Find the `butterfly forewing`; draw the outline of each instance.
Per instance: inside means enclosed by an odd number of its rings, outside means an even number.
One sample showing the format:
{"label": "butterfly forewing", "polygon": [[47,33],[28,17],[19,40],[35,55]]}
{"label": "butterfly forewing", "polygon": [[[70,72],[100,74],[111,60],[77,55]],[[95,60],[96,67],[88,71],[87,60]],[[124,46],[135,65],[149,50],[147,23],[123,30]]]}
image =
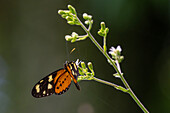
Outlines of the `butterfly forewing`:
{"label": "butterfly forewing", "polygon": [[55,83],[57,78],[65,72],[65,69],[62,69],[58,70],[48,75],[42,79],[33,87],[32,92],[32,96],[35,96],[33,97],[39,98],[43,97],[48,96],[54,93],[54,85]]}

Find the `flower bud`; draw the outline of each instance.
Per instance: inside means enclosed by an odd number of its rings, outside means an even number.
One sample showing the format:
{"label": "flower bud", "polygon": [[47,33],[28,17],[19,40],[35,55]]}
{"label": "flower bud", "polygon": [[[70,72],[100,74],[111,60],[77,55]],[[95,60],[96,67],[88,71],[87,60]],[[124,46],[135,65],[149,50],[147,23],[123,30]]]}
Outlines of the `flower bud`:
{"label": "flower bud", "polygon": [[62,18],[66,18],[68,16],[66,14],[62,14],[61,16]]}
{"label": "flower bud", "polygon": [[76,24],[72,21],[67,21],[68,24],[72,25]]}
{"label": "flower bud", "polygon": [[120,56],[118,62],[119,60],[119,63],[123,61],[124,60],[124,56]]}
{"label": "flower bud", "polygon": [[58,14],[63,15],[61,14],[65,14],[63,10],[58,10]]}
{"label": "flower bud", "polygon": [[84,62],[81,62],[81,65],[83,69],[86,69],[86,66]]}
{"label": "flower bud", "polygon": [[65,37],[66,41],[71,41],[72,39],[73,38],[69,35],[66,35]]}
{"label": "flower bud", "polygon": [[68,15],[70,12],[69,10],[59,10],[58,13],[59,14],[61,15],[66,14]]}
{"label": "flower bud", "polygon": [[88,13],[84,13],[83,16],[84,19],[87,20],[91,20],[92,18],[92,16],[87,14]]}
{"label": "flower bud", "polygon": [[120,75],[117,73],[116,73],[112,75],[115,76],[113,77],[120,78]]}
{"label": "flower bud", "polygon": [[101,30],[105,30],[105,23],[103,22],[101,22]]}
{"label": "flower bud", "polygon": [[93,66],[91,62],[88,62],[88,68],[91,70],[93,70]]}
{"label": "flower bud", "polygon": [[77,39],[78,35],[76,32],[72,32],[71,37],[72,35],[72,37]]}
{"label": "flower bud", "polygon": [[66,20],[68,21],[72,21],[72,18],[70,16],[66,16]]}
{"label": "flower bud", "polygon": [[85,22],[86,25],[89,25],[89,21],[87,19]]}
{"label": "flower bud", "polygon": [[84,75],[84,74],[81,68],[79,66],[78,69],[80,75]]}
{"label": "flower bud", "polygon": [[105,30],[106,34],[110,31],[109,30],[107,27]]}
{"label": "flower bud", "polygon": [[69,9],[71,13],[76,15],[76,11],[74,7],[70,5],[68,5],[68,9]]}
{"label": "flower bud", "polygon": [[99,30],[98,33],[99,35],[104,37],[105,34],[104,33],[102,30]]}

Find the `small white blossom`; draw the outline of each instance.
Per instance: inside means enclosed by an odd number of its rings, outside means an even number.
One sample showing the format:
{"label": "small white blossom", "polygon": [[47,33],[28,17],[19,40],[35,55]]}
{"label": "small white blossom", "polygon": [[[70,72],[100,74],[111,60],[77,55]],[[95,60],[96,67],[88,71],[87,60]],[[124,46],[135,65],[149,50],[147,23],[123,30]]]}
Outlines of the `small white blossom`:
{"label": "small white blossom", "polygon": [[78,58],[75,63],[78,67],[79,65],[81,62],[81,60],[80,62]]}
{"label": "small white blossom", "polygon": [[120,52],[122,51],[121,47],[118,45],[116,49],[117,50]]}
{"label": "small white blossom", "polygon": [[109,53],[110,54],[113,56],[113,55],[116,56],[117,56],[118,51],[120,53],[122,50],[120,46],[117,46],[116,50],[114,47],[111,47]]}
{"label": "small white blossom", "polygon": [[109,53],[109,54],[113,55],[111,54],[115,54],[115,50],[117,50],[113,47],[111,47]]}

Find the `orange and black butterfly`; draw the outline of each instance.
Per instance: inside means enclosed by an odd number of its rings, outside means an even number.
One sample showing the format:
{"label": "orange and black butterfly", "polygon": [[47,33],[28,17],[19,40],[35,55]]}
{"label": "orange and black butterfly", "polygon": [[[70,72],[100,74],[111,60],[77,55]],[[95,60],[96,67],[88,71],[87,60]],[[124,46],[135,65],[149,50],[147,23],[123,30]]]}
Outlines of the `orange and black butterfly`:
{"label": "orange and black butterfly", "polygon": [[80,87],[77,81],[77,77],[79,76],[78,68],[75,62],[71,62],[67,63],[67,61],[64,66],[64,68],[58,70],[48,75],[42,79],[33,87],[32,92],[32,96],[36,98],[40,98],[43,97],[48,96],[54,93],[57,95],[61,95],[62,94],[68,90],[71,84],[71,79],[73,80],[75,85],[76,85],[77,89],[80,90]]}

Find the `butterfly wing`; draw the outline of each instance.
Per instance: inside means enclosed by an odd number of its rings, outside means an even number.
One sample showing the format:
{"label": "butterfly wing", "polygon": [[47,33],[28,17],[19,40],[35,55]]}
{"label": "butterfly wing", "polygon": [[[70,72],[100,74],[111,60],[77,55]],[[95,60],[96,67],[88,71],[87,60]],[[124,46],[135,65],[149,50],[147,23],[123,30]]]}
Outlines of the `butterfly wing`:
{"label": "butterfly wing", "polygon": [[55,88],[55,93],[56,95],[60,95],[67,91],[69,88],[71,84],[71,76],[70,75],[67,71],[64,73],[59,77],[58,78],[56,81]]}
{"label": "butterfly wing", "polygon": [[60,69],[48,75],[42,79],[33,87],[32,92],[32,96],[36,98],[39,98],[51,95],[52,94],[55,92],[54,88],[56,80],[64,73],[67,71],[64,69]]}
{"label": "butterfly wing", "polygon": [[79,74],[77,66],[74,62],[69,62],[71,63],[66,63],[64,69],[60,69],[48,75],[42,79],[33,87],[32,92],[32,96],[36,98],[39,98],[48,96],[54,93],[58,95],[60,95],[67,91],[69,88],[71,84],[71,78],[73,79],[74,83],[79,91],[80,89],[80,87],[77,81],[77,76],[78,78]]}

